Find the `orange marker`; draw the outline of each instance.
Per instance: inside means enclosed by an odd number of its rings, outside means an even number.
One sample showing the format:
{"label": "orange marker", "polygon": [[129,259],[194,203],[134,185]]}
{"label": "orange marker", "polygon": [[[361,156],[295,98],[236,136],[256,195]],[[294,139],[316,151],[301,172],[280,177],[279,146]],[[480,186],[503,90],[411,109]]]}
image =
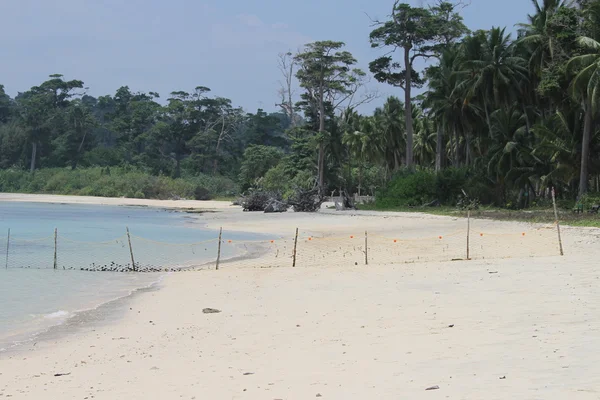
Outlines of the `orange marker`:
{"label": "orange marker", "polygon": [[396,241],[398,240],[394,239],[394,243],[398,242]]}
{"label": "orange marker", "polygon": [[442,238],[442,236],[439,236],[440,241]]}
{"label": "orange marker", "polygon": [[274,240],[269,241],[272,243],[274,243]]}
{"label": "orange marker", "polygon": [[232,240],[228,240],[228,243],[232,243]]}
{"label": "orange marker", "polygon": [[484,236],[483,233],[480,233],[480,236],[483,237]]}
{"label": "orange marker", "polygon": [[309,241],[313,239],[311,238],[310,236],[308,239]]}
{"label": "orange marker", "polygon": [[351,239],[355,237],[351,235],[350,237]]}
{"label": "orange marker", "polygon": [[525,233],[523,231],[522,236],[525,236]]}

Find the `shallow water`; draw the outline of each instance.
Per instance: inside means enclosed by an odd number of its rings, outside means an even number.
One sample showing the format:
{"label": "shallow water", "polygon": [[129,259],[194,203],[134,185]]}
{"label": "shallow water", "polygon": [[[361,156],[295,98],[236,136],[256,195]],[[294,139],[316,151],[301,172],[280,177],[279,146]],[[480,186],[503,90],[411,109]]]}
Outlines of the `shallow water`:
{"label": "shallow water", "polygon": [[[161,278],[159,273],[88,272],[78,270],[93,265],[130,265],[131,255],[126,236],[126,226],[130,230],[133,251],[136,265],[150,265],[156,267],[173,267],[203,264],[215,260],[218,232],[200,227],[201,217],[153,208],[0,202],[0,349],[7,348],[53,325],[59,324],[79,311],[94,308],[105,302],[128,295],[132,290],[149,285]],[[256,239],[256,235],[226,232],[226,239],[238,241]],[[233,246],[223,246],[222,258],[236,255]],[[58,270],[53,269],[55,248],[54,233],[55,227],[58,232],[56,245]],[[8,260],[6,249],[9,243]],[[10,241],[7,233],[10,227]]]}

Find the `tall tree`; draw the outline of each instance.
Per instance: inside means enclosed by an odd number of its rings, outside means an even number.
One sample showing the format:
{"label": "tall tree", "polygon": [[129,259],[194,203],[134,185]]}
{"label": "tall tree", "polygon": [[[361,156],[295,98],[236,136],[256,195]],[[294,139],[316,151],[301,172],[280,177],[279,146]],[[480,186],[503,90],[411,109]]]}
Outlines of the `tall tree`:
{"label": "tall tree", "polygon": [[319,143],[318,156],[318,185],[320,190],[324,189],[325,166],[326,128],[327,108],[334,110],[356,93],[357,85],[364,74],[361,70],[352,68],[357,62],[350,52],[341,50],[344,46],[344,42],[326,41],[318,41],[307,45],[303,51],[295,56],[295,60],[299,68],[296,74],[302,88],[306,90],[305,97],[308,102],[307,108],[315,112],[318,117],[318,139]]}
{"label": "tall tree", "polygon": [[448,2],[441,1],[434,7],[430,9],[418,7],[414,7],[396,0],[389,20],[383,23],[371,32],[370,39],[372,47],[392,47],[392,52],[399,48],[402,52],[402,62],[395,61],[391,55],[382,56],[370,63],[370,70],[378,81],[387,83],[401,88],[405,93],[404,108],[406,131],[406,165],[410,168],[413,164],[413,139],[414,131],[412,111],[412,88],[424,85],[424,80],[414,68],[414,64],[417,59],[432,57],[439,53],[442,44],[448,45],[468,31],[460,16],[454,10],[454,5]]}
{"label": "tall tree", "polygon": [[568,64],[568,70],[575,73],[570,87],[573,97],[580,102],[584,115],[583,135],[581,146],[581,158],[579,188],[579,196],[587,194],[589,175],[588,167],[590,154],[590,142],[594,128],[595,118],[598,113],[600,91],[600,1],[596,0],[590,3],[584,11],[585,20],[588,36],[583,36],[578,39],[578,43],[582,47],[584,54],[573,57]]}

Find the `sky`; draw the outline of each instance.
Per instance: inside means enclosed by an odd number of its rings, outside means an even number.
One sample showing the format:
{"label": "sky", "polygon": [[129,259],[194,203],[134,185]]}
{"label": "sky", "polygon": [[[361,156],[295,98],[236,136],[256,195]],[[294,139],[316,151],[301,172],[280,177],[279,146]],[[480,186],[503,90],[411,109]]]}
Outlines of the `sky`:
{"label": "sky", "polygon": [[[261,107],[269,112],[277,110],[278,92],[282,78],[277,66],[278,53],[299,50],[304,44],[319,40],[343,41],[358,61],[358,66],[367,72],[369,62],[381,54],[381,50],[371,49],[368,38],[373,20],[385,19],[390,13],[394,0],[305,0],[301,1],[269,0],[0,0],[0,25],[3,29],[0,38],[0,81],[9,95],[13,96],[43,82],[50,74],[59,73],[66,79],[81,79],[92,96],[114,94],[119,87],[127,85],[133,91],[157,91],[164,101],[172,91],[191,91],[197,86],[210,87],[213,95],[230,98],[235,106],[241,106],[250,113]],[[533,9],[530,0],[465,0],[471,3],[461,12],[469,29],[488,29],[492,26],[506,26],[508,31],[515,31],[514,24],[524,22]],[[381,96],[360,110],[367,112],[382,104],[389,95],[403,96],[402,90],[378,83],[372,78],[367,89],[377,91]],[[413,6],[423,5],[423,0],[408,0]]]}

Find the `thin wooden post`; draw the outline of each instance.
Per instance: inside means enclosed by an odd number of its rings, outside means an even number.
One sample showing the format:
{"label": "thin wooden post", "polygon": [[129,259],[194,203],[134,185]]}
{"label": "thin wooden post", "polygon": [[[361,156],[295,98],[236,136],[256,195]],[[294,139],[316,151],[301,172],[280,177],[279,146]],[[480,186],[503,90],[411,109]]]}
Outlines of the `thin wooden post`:
{"label": "thin wooden post", "polygon": [[294,242],[293,255],[293,267],[297,266],[296,265],[297,244],[298,236],[298,228],[296,228],[295,238]]}
{"label": "thin wooden post", "polygon": [[128,227],[126,227],[126,229],[128,240],[132,265],[132,269],[135,273],[136,269],[135,262],[132,247],[131,241],[130,234]]}
{"label": "thin wooden post", "polygon": [[216,262],[216,270],[220,269],[219,268],[219,265],[221,252],[222,234],[222,226],[220,229],[218,243],[218,252]]}
{"label": "thin wooden post", "polygon": [[55,228],[54,237],[54,262],[53,266],[56,271],[57,267],[57,228]]}
{"label": "thin wooden post", "polygon": [[552,188],[551,193],[552,195],[553,205],[555,217],[557,227],[558,239],[559,243],[560,255],[562,256],[564,255],[561,237],[560,226],[558,216],[557,208],[555,198],[555,192],[554,188]]}
{"label": "thin wooden post", "polygon": [[467,260],[470,260],[470,248],[469,244],[470,236],[470,210],[467,210],[467,227],[466,250],[466,255]]}
{"label": "thin wooden post", "polygon": [[368,234],[366,230],[365,233],[365,265],[368,265]]}
{"label": "thin wooden post", "polygon": [[7,270],[8,269],[9,253],[10,235],[10,228],[8,228],[7,242],[6,249],[6,262],[5,266]]}

